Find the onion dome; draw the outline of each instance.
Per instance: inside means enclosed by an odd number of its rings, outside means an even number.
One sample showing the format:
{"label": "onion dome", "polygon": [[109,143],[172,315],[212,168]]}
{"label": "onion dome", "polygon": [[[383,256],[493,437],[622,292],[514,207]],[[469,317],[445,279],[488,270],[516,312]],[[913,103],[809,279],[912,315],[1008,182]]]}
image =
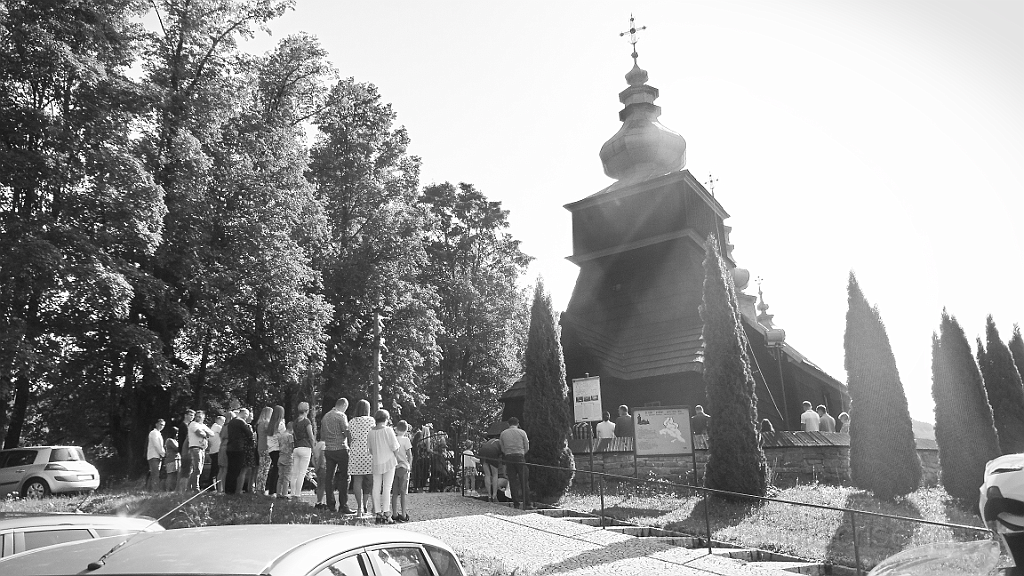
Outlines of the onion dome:
{"label": "onion dome", "polygon": [[619,114],[623,126],[601,147],[600,156],[605,174],[619,181],[639,181],[684,169],[686,142],[682,136],[657,122],[662,109],[653,103],[659,95],[658,89],[647,84],[648,74],[637,65],[634,57],[634,67],[625,75],[629,87],[619,94],[619,100],[626,106]]}

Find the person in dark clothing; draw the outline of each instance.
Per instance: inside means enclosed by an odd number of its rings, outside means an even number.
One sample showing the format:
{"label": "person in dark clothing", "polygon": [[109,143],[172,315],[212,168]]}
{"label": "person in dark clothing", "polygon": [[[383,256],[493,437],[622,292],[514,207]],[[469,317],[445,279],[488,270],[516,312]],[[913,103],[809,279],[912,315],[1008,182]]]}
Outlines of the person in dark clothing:
{"label": "person in dark clothing", "polygon": [[252,428],[246,423],[249,413],[247,409],[243,408],[238,411],[237,417],[227,424],[228,428],[228,440],[226,448],[228,460],[225,492],[231,494],[237,493],[239,476],[245,467],[246,455],[246,450],[253,446],[254,441]]}
{"label": "person in dark clothing", "polygon": [[695,405],[695,414],[691,418],[691,430],[694,435],[707,435],[711,417],[705,413],[703,407],[700,405]]}
{"label": "person in dark clothing", "polygon": [[487,493],[487,500],[493,502],[497,501],[500,459],[502,455],[500,439],[496,436],[491,435],[480,447],[477,453],[481,460],[483,465],[485,489]]}
{"label": "person in dark clothing", "polygon": [[629,408],[625,405],[620,405],[618,409],[619,415],[615,422],[615,437],[634,437],[634,425],[632,416],[629,413]]}

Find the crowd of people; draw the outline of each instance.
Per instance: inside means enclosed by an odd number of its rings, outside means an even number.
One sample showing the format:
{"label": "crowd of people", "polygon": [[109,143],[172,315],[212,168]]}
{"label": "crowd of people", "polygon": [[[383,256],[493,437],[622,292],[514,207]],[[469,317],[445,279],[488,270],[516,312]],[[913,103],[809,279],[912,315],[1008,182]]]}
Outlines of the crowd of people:
{"label": "crowd of people", "polygon": [[[245,407],[215,416],[211,425],[207,427],[205,411],[186,409],[180,422],[167,427],[165,419],[157,419],[148,437],[147,456],[149,471],[145,487],[150,490],[198,491],[203,488],[203,473],[206,459],[211,463],[207,486],[212,484],[215,492],[229,494],[247,493],[283,498],[300,496],[312,462],[315,472],[318,510],[338,511],[334,491],[339,493],[342,513],[363,515],[371,510],[378,523],[388,524],[408,521],[407,502],[409,475],[413,457],[408,425],[403,419],[392,428],[387,410],[378,410],[372,417],[368,400],[358,400],[352,420],[347,417],[348,400],[342,397],[322,419],[317,440],[307,402],[299,402],[297,419],[287,423],[283,406],[265,407],[254,420],[254,412]],[[356,503],[355,511],[347,506],[350,480]],[[366,484],[372,486],[368,494],[364,494]]]}
{"label": "crowd of people", "polygon": [[[831,416],[823,404],[813,408],[810,402],[804,400],[800,426],[801,431],[840,432],[849,433],[850,417],[847,412],[840,413],[836,419]],[[597,439],[609,439],[617,437],[629,437],[634,435],[634,422],[628,406],[622,404],[618,409],[618,417],[613,421],[609,412],[603,412],[603,419],[594,426],[593,432]],[[707,436],[710,427],[711,417],[701,405],[696,405],[690,420],[691,433],[695,436]],[[775,427],[767,417],[760,422],[758,432],[775,432]],[[581,438],[590,438],[590,429],[584,426]]]}
{"label": "crowd of people", "polygon": [[[484,498],[489,502],[511,501],[514,507],[526,510],[533,509],[529,486],[529,468],[525,461],[530,449],[530,441],[527,433],[519,427],[520,421],[513,416],[507,420],[505,429],[497,433],[490,433],[474,454],[468,441],[462,454],[464,487],[467,492],[475,490],[475,484],[477,465],[481,466],[485,492]],[[506,486],[511,490],[510,498],[505,492]]]}

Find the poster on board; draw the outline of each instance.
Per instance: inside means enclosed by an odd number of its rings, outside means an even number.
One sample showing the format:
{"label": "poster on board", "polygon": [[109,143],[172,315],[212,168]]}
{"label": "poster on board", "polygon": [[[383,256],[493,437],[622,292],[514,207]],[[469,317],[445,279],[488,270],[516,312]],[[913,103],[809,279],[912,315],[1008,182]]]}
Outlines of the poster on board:
{"label": "poster on board", "polygon": [[574,415],[576,422],[589,422],[602,420],[600,385],[600,378],[596,376],[590,377],[574,379],[572,381],[573,385]]}
{"label": "poster on board", "polygon": [[635,452],[637,456],[672,455],[693,455],[693,448],[690,421],[690,406],[670,406],[661,407],[638,408],[634,410],[635,436]]}

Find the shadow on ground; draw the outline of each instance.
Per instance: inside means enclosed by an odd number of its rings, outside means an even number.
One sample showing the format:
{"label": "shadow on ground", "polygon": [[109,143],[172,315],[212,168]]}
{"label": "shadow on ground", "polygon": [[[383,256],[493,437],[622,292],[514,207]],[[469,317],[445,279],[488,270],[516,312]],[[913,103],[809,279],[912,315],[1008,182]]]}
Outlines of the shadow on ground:
{"label": "shadow on ground", "polygon": [[683,521],[667,523],[665,528],[699,537],[707,537],[710,523],[711,539],[716,539],[715,534],[722,530],[740,525],[751,514],[761,505],[757,501],[742,499],[729,499],[713,496],[709,496],[701,499],[695,504],[690,513]]}
{"label": "shadow on ground", "polygon": [[650,556],[657,547],[671,548],[669,544],[653,544],[644,542],[644,538],[632,538],[626,540],[599,547],[574,556],[557,563],[551,564],[530,572],[531,576],[541,576],[559,574],[571,571],[612,563],[623,560],[642,558]]}
{"label": "shadow on ground", "polygon": [[[882,560],[910,546],[918,527],[917,523],[911,521],[871,516],[866,514],[855,514],[855,526],[851,521],[851,513],[844,513],[842,522],[833,535],[826,552],[826,560],[834,564],[855,567],[858,556],[861,569],[868,570]],[[908,499],[900,500],[882,510],[876,510],[878,501],[868,494],[851,494],[847,500],[845,507],[856,510],[864,510],[912,518],[923,518],[916,505]]]}

